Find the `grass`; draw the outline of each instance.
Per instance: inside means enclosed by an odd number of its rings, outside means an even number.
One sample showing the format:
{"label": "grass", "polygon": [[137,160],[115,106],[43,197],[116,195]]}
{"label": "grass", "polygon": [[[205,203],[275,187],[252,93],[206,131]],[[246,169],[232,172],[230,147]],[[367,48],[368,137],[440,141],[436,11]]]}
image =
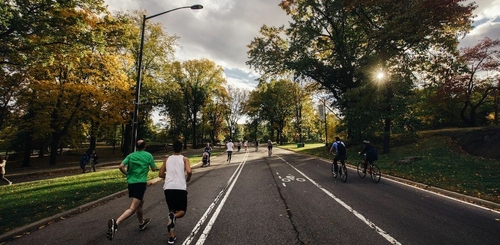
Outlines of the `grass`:
{"label": "grass", "polygon": [[[11,230],[34,222],[74,208],[90,202],[123,190],[127,188],[126,181],[124,177],[117,169],[90,173],[83,175],[76,175],[45,180],[21,183],[10,186],[1,186],[0,193],[2,197],[2,208],[0,212],[0,231],[3,233]],[[148,178],[153,178],[156,173],[150,173]]]}

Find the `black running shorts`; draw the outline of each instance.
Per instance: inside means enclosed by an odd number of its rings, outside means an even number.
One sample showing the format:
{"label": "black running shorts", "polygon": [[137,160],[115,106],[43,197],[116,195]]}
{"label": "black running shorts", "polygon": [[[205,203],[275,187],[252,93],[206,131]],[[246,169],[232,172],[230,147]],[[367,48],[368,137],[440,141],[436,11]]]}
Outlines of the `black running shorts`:
{"label": "black running shorts", "polygon": [[178,211],[183,210],[181,211],[186,211],[187,209],[187,196],[188,192],[185,190],[178,190],[166,189],[168,190],[164,190],[165,199],[168,206],[169,210]]}
{"label": "black running shorts", "polygon": [[142,201],[146,190],[147,184],[148,183],[134,183],[132,184],[128,184],[129,198],[134,198],[138,199]]}

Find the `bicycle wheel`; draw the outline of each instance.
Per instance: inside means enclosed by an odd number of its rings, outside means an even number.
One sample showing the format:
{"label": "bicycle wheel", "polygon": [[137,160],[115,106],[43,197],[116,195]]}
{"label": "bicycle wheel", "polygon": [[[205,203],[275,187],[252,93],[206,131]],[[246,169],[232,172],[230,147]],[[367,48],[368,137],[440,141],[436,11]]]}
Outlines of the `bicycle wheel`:
{"label": "bicycle wheel", "polygon": [[332,162],[331,167],[331,172],[333,177],[336,178],[336,175],[334,169],[334,165]]}
{"label": "bicycle wheel", "polygon": [[362,162],[358,162],[357,167],[357,172],[360,178],[364,178],[366,176],[366,172],[363,172],[364,167],[364,163]]}
{"label": "bicycle wheel", "polygon": [[343,183],[345,183],[347,179],[348,173],[347,174],[347,169],[345,164],[342,164],[340,168],[339,175],[340,173],[340,177]]}
{"label": "bicycle wheel", "polygon": [[371,168],[372,168],[371,173],[371,178],[374,183],[378,183],[380,181],[381,177],[381,172],[379,167],[375,164],[373,164]]}

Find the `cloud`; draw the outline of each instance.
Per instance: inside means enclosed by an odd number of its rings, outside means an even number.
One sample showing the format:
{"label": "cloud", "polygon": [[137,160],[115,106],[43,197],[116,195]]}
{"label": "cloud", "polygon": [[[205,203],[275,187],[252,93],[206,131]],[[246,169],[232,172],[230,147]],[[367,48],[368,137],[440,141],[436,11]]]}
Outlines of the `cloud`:
{"label": "cloud", "polygon": [[206,58],[212,60],[225,68],[226,72],[239,71],[240,75],[232,77],[232,73],[225,75],[234,83],[246,85],[242,87],[256,86],[255,82],[249,76],[254,74],[246,64],[247,59],[248,44],[257,36],[262,25],[279,26],[288,24],[289,18],[279,7],[280,0],[257,0],[245,1],[223,0],[175,1],[153,0],[142,1],[126,0],[105,0],[111,11],[124,11],[138,9],[145,9],[149,16],[182,6],[189,6],[195,4],[201,4],[205,7],[201,10],[192,11],[188,9],[184,9],[156,17],[147,21],[161,22],[167,32],[179,37],[179,46],[176,50],[175,58],[181,61]]}
{"label": "cloud", "polygon": [[473,26],[474,26],[473,30],[464,37],[460,42],[460,47],[475,46],[480,41],[486,37],[493,39],[500,39],[500,0],[490,1],[492,0],[477,0],[476,3],[478,7],[474,12],[475,16]]}
{"label": "cloud", "polygon": [[[476,10],[474,12],[476,16],[475,19],[495,19],[499,17],[500,15],[500,0],[475,0],[476,5],[478,6]],[[467,3],[471,2],[470,0],[465,2],[467,2]]]}

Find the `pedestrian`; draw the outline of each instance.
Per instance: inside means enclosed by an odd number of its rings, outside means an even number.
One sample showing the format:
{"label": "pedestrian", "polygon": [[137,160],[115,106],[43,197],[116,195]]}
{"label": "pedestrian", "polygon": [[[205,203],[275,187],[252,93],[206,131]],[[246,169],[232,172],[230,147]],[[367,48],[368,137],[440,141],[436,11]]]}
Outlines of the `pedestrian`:
{"label": "pedestrian", "polygon": [[231,160],[233,150],[234,146],[234,144],[231,139],[230,139],[228,143],[226,144],[227,150],[226,149],[227,153],[227,162],[230,162]]}
{"label": "pedestrian", "polygon": [[183,156],[182,153],[183,144],[179,141],[175,141],[173,145],[174,151],[173,155],[166,157],[163,164],[160,169],[159,173],[159,177],[165,179],[163,187],[165,198],[169,210],[167,228],[169,235],[168,244],[174,244],[176,238],[174,230],[176,219],[182,218],[185,214],[187,210],[187,182],[189,182],[192,175],[192,168],[191,170],[189,159]]}
{"label": "pedestrian", "polygon": [[268,156],[271,156],[272,152],[273,144],[271,140],[269,139],[267,144],[268,152]]}
{"label": "pedestrian", "polygon": [[245,140],[244,144],[245,152],[248,150],[248,140]]}
{"label": "pedestrian", "polygon": [[90,156],[87,150],[81,157],[80,160],[80,168],[82,169],[83,173],[85,173],[85,169],[87,164],[88,164],[90,160]]}
{"label": "pedestrian", "polygon": [[92,159],[90,160],[94,162],[94,164],[98,164],[98,156],[95,150],[93,150],[90,158]]}
{"label": "pedestrian", "polygon": [[146,142],[143,140],[137,140],[136,145],[137,151],[129,154],[119,165],[119,170],[126,176],[127,180],[129,196],[132,199],[130,207],[123,212],[117,219],[110,219],[108,222],[108,228],[107,237],[110,241],[113,239],[119,224],[130,217],[136,212],[139,223],[139,229],[144,230],[146,226],[150,221],[150,218],[143,219],[143,214],[144,196],[147,186],[147,178],[150,167],[152,171],[156,171],[157,169],[153,156],[149,152],[145,151],[146,147]]}
{"label": "pedestrian", "polygon": [[258,150],[258,145],[259,143],[257,139],[255,141],[256,153]]}
{"label": "pedestrian", "polygon": [[331,155],[334,150],[335,152],[335,156],[333,162],[334,166],[334,170],[333,175],[336,177],[338,173],[338,166],[337,162],[340,160],[343,166],[344,164],[344,162],[347,157],[346,149],[345,146],[344,142],[341,141],[339,137],[335,137],[335,141],[332,145],[329,152],[330,152]]}
{"label": "pedestrian", "polygon": [[238,141],[237,146],[237,152],[240,152],[241,146],[241,141]]}
{"label": "pedestrian", "polygon": [[12,182],[6,178],[5,179],[5,175],[6,171],[5,172],[6,165],[6,161],[1,155],[0,158],[0,169],[1,167],[0,174],[0,179],[5,182],[9,185],[12,185]]}

